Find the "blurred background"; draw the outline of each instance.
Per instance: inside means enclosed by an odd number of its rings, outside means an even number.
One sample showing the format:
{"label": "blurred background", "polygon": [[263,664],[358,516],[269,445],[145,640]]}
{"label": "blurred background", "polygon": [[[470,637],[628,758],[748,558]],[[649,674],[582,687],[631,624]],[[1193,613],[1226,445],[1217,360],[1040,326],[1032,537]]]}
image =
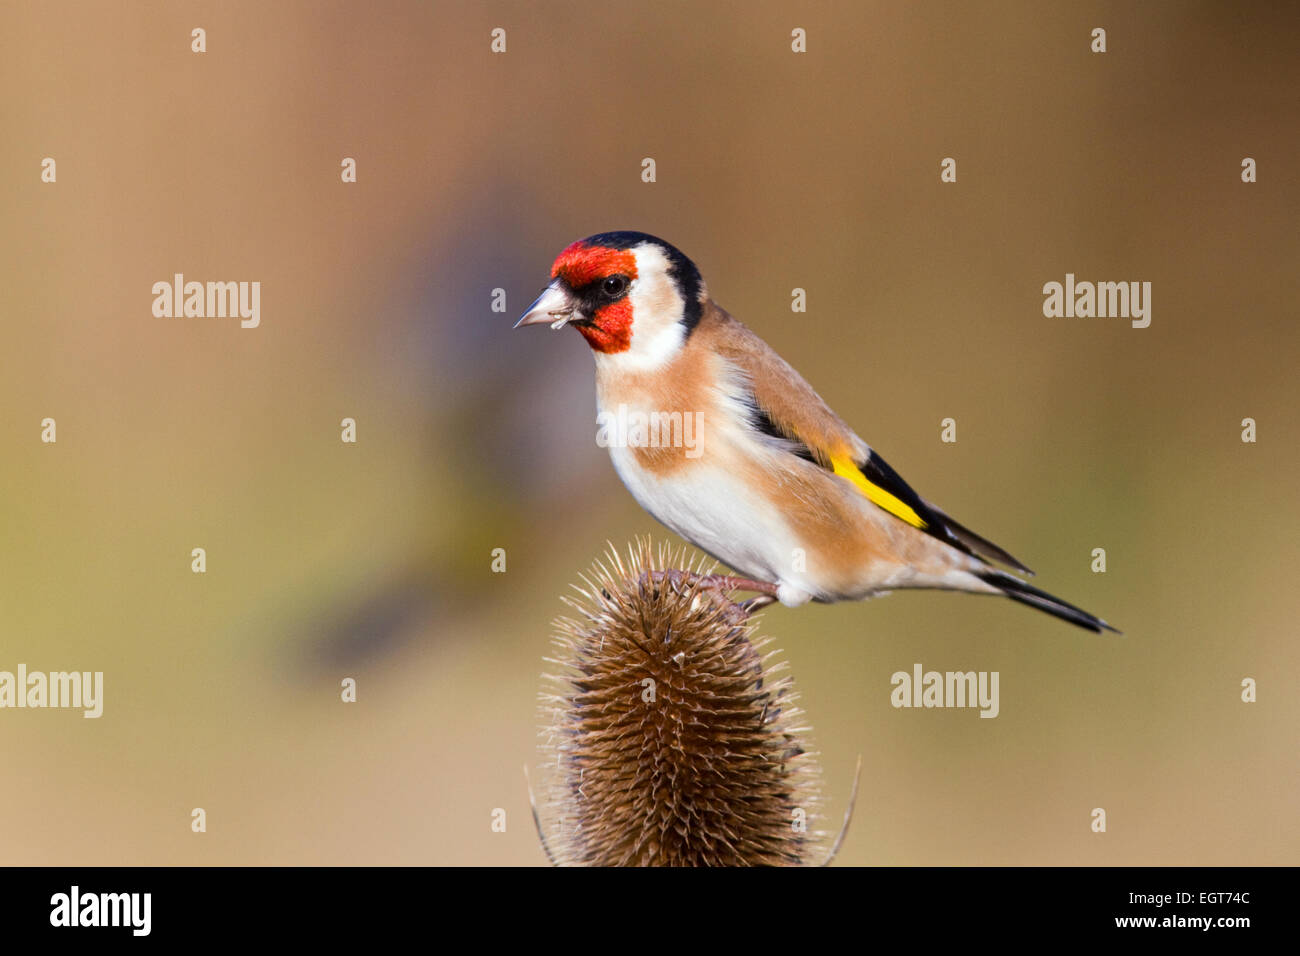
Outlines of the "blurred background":
{"label": "blurred background", "polygon": [[[23,864],[541,864],[522,768],[536,760],[538,688],[560,595],[604,548],[641,534],[676,541],[633,503],[595,442],[593,361],[578,334],[510,330],[565,244],[596,231],[631,228],[665,237],[698,262],[716,299],[774,345],[921,493],[1034,566],[1040,585],[1116,623],[1126,635],[1095,637],[1009,602],[930,592],[764,613],[761,629],[785,649],[819,748],[832,815],[842,812],[860,754],[862,787],[842,864],[1294,864],[1300,861],[1297,651],[1297,185],[1300,74],[1294,7],[1219,3],[706,3],[556,3],[6,4],[0,14],[0,408],[0,670],[103,670],[104,717],[49,710],[0,711],[0,862]],[[891,708],[889,675],[919,662],[927,669],[1000,671],[1001,714]],[[1044,318],[1042,286],[1070,272],[1080,279],[1151,281],[1153,322]],[[261,281],[261,324],[153,317],[153,282],[187,279]],[[1090,832],[1091,808],[1107,809],[1108,833]],[[1242,678],[1259,681],[1258,703],[1240,702]],[[38,440],[44,417],[57,419],[57,445]],[[358,680],[357,703],[340,703],[342,678]],[[1107,53],[1090,53],[1092,28],[1107,29]],[[957,159],[957,183],[940,183],[942,158]],[[340,442],[342,418],[356,418],[358,443]],[[1258,443],[1240,441],[1242,418],[1257,419]],[[790,312],[792,288],[807,289],[808,312]],[[57,184],[40,182],[42,158],[57,160]],[[340,182],[342,158],[357,159],[357,183]],[[192,548],[207,549],[207,573],[191,573]],[[190,832],[192,808],[207,810],[207,833]],[[494,27],[507,30],[507,53],[489,52]],[[1240,181],[1245,156],[1258,161],[1258,183]],[[791,53],[793,28],[807,30],[807,54]],[[193,28],[206,29],[207,53],[190,52]],[[642,158],[656,159],[657,183],[641,182]],[[491,573],[492,549],[506,549],[507,573]],[[958,442],[939,441],[946,417],[957,420]],[[492,809],[507,810],[507,832],[491,832]]]}

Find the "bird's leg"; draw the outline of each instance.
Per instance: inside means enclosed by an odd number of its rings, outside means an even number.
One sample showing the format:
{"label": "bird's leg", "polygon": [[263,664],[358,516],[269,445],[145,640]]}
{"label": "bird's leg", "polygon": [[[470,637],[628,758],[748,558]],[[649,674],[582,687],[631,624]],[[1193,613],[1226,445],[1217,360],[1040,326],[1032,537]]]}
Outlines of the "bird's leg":
{"label": "bird's leg", "polygon": [[[777,585],[764,582],[754,579],[722,575],[708,575],[701,577],[706,586],[717,587],[725,592],[729,592],[739,590],[756,592],[766,599],[758,606],[765,606],[777,600]],[[761,599],[756,598],[744,603],[750,603]]]}
{"label": "bird's leg", "polygon": [[[777,601],[777,585],[752,579],[723,575],[705,575],[674,569],[658,571],[645,571],[642,576],[642,584],[666,581],[676,590],[692,582],[701,588],[708,588],[716,591],[746,616]],[[759,596],[742,602],[730,601],[730,593],[737,590],[758,592]]]}

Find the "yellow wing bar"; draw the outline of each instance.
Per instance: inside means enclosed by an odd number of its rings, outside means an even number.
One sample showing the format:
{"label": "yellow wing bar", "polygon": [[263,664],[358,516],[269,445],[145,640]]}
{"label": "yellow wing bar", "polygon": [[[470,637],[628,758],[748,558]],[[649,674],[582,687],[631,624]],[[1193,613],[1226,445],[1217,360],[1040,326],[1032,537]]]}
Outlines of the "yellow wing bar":
{"label": "yellow wing bar", "polygon": [[929,526],[917,513],[914,509],[894,495],[870,481],[866,477],[854,462],[846,457],[838,456],[831,459],[834,473],[850,481],[871,501],[879,507],[915,527],[924,530]]}

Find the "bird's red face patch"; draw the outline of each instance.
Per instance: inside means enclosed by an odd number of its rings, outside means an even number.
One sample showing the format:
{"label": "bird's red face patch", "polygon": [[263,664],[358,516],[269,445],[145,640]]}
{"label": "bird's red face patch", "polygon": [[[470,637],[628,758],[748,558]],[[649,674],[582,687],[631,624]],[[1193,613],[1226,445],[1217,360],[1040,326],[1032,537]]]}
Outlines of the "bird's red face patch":
{"label": "bird's red face patch", "polygon": [[632,331],[632,304],[628,299],[624,299],[597,310],[590,324],[580,324],[576,327],[586,340],[592,349],[608,354],[626,351],[630,348]]}
{"label": "bird's red face patch", "polygon": [[635,257],[631,250],[586,245],[581,239],[567,247],[556,259],[552,269],[552,278],[562,278],[573,289],[579,289],[591,283],[615,274],[623,274],[634,279],[637,274]]}
{"label": "bird's red face patch", "polygon": [[[611,276],[622,275],[631,280],[637,277],[636,257],[631,250],[589,245],[579,240],[567,247],[556,259],[552,269],[552,277],[561,279],[576,293]],[[608,354],[626,351],[631,347],[633,311],[631,300],[625,296],[615,301],[596,308],[590,317],[589,323],[575,325],[593,350]]]}

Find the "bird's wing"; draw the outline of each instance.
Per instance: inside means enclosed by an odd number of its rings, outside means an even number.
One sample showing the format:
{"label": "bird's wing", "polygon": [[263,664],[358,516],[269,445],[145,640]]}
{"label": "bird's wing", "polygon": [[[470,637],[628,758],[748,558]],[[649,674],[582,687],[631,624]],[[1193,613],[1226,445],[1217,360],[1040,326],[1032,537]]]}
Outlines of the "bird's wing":
{"label": "bird's wing", "polygon": [[804,378],[753,332],[712,303],[695,334],[707,336],[709,345],[744,376],[753,409],[753,425],[760,431],[783,442],[788,452],[813,462],[850,482],[871,502],[902,521],[982,561],[995,561],[1028,573],[1033,573],[1005,550],[975,534],[920,497],[883,458],[876,453],[835,414]]}

